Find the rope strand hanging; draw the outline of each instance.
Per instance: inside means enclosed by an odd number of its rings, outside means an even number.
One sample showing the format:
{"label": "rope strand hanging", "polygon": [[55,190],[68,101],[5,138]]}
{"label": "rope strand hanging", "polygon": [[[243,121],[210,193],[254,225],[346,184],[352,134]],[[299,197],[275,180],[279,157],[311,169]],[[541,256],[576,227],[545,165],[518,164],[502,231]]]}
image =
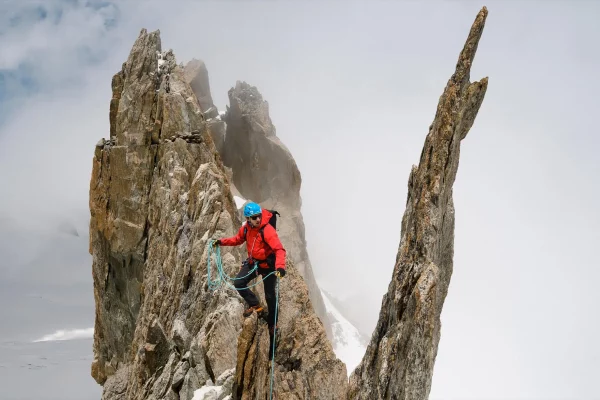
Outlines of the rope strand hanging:
{"label": "rope strand hanging", "polygon": [[[212,280],[211,275],[211,258],[214,240],[209,241],[209,246],[207,266],[207,282],[208,288],[212,291],[218,289],[223,282],[229,287],[237,291],[242,290],[249,289],[259,284],[271,275],[275,274],[277,277],[276,288],[275,317],[275,321],[277,321],[278,306],[279,300],[279,280],[280,278],[276,271],[271,272],[255,283],[246,287],[238,288],[228,282],[248,277],[256,271],[258,267],[258,262],[255,262],[254,266],[248,274],[242,277],[234,278],[227,275],[223,270],[220,246],[216,246],[215,255],[215,261],[218,277],[216,280]],[[277,331],[277,324],[275,322],[273,334],[272,357],[271,362],[270,385],[270,394],[269,399],[273,400],[273,386],[275,361],[274,363]]]}

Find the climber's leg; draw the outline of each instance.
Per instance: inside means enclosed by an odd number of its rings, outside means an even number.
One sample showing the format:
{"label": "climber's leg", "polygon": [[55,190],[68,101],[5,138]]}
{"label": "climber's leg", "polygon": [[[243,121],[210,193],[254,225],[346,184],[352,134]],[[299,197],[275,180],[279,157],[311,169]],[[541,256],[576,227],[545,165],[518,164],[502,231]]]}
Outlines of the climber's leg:
{"label": "climber's leg", "polygon": [[257,312],[262,310],[258,299],[254,293],[249,289],[246,288],[253,279],[258,275],[256,271],[251,274],[249,274],[252,268],[248,264],[247,262],[244,262],[241,268],[234,281],[234,285],[242,297],[248,305],[249,308],[244,312],[244,316],[249,316],[253,311],[257,311]]}
{"label": "climber's leg", "polygon": [[[273,343],[275,339],[275,330],[277,322],[275,318],[277,302],[276,291],[277,278],[274,274],[269,276],[263,281],[263,285],[265,294],[265,298],[267,303],[268,309],[267,323],[268,327],[270,341],[269,346],[269,359],[273,359]],[[271,268],[265,275],[274,270]],[[279,316],[279,312],[277,312],[277,320]]]}
{"label": "climber's leg", "polygon": [[[268,315],[267,322],[271,333],[274,325],[276,324],[275,317],[276,298],[275,287],[277,282],[277,278],[274,274],[267,277],[263,282],[265,297],[268,309]],[[269,271],[263,274],[266,275],[272,271],[270,268]]]}

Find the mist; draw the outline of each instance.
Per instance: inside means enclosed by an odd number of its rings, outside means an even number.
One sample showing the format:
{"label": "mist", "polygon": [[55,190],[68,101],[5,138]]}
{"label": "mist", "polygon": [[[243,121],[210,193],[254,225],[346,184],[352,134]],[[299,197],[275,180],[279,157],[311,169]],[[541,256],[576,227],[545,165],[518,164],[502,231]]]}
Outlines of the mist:
{"label": "mist", "polygon": [[[73,281],[73,296],[82,296],[78,317],[93,322],[91,259],[87,253],[89,183],[95,142],[110,135],[108,118],[112,75],[120,69],[141,29],[160,30],[163,50],[172,48],[179,63],[201,58],[208,68],[213,101],[223,111],[228,103],[227,92],[239,79],[257,87],[269,105],[270,115],[279,137],[292,152],[302,175],[302,208],[310,257],[319,285],[345,304],[345,310],[364,334],[372,332],[394,268],[411,166],[417,163],[440,97],[479,8],[487,6],[489,14],[472,70],[471,81],[489,76],[489,86],[475,124],[461,146],[460,164],[454,188],[456,215],[454,271],[442,315],[442,330],[430,399],[585,399],[597,394],[593,378],[600,376],[600,321],[598,316],[600,267],[594,250],[599,240],[600,146],[595,115],[600,108],[598,71],[600,67],[600,3],[596,2],[272,2],[182,3],[175,7],[156,2],[57,1],[3,2],[0,6],[0,183],[0,231],[3,259],[0,265],[0,283],[51,285]],[[76,254],[71,262],[30,262],[53,252]],[[80,236],[71,236],[59,228],[72,225]],[[49,249],[47,236],[61,238]],[[35,279],[55,267],[45,280]]]}

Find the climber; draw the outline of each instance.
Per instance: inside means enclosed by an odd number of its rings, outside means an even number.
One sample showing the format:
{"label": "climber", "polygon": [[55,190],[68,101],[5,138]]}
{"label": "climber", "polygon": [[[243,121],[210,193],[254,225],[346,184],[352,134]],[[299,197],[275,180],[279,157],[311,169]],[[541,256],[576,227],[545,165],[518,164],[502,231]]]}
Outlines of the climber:
{"label": "climber", "polygon": [[[276,230],[269,222],[273,215],[270,211],[261,209],[260,205],[250,202],[244,207],[244,216],[246,220],[235,236],[214,241],[212,245],[231,246],[236,246],[246,242],[248,257],[243,263],[234,283],[240,294],[248,305],[243,317],[249,317],[253,312],[262,315],[263,308],[255,294],[247,287],[250,282],[260,274],[263,277],[269,274],[263,282],[268,311],[267,320],[270,335],[273,336],[276,323],[275,318],[276,297],[275,288],[277,278],[285,277],[286,252],[281,243]],[[258,268],[250,274],[256,262],[258,262]],[[277,273],[269,275],[273,271]]]}

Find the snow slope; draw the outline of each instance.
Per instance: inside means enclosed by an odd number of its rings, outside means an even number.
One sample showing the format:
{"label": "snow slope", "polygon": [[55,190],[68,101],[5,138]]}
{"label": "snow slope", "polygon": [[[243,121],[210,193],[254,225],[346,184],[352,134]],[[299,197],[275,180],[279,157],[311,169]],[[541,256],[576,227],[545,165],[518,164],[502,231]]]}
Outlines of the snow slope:
{"label": "snow slope", "polygon": [[234,199],[237,207],[239,209],[245,204],[246,200],[246,199],[243,198],[236,195],[234,195]]}
{"label": "snow slope", "polygon": [[321,291],[322,296],[325,304],[326,310],[332,323],[332,329],[334,337],[333,341],[334,351],[337,357],[346,364],[348,377],[360,362],[365,353],[366,348],[359,332],[335,307],[325,293]]}

